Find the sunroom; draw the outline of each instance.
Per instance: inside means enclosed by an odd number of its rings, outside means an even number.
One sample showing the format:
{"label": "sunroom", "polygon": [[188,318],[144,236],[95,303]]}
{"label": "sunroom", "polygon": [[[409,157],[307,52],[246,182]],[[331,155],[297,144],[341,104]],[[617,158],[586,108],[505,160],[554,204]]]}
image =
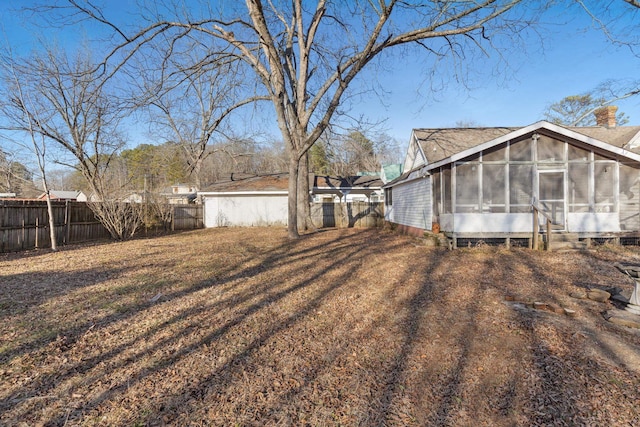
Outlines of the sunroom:
{"label": "sunroom", "polygon": [[531,233],[535,229],[533,212],[537,210],[539,226],[549,222],[555,232],[577,233],[584,237],[620,234],[632,235],[640,230],[640,187],[638,183],[640,167],[640,156],[629,150],[609,144],[572,130],[544,122],[540,122],[462,152],[425,167],[431,177],[433,222],[438,224],[442,231],[459,235],[494,237]]}

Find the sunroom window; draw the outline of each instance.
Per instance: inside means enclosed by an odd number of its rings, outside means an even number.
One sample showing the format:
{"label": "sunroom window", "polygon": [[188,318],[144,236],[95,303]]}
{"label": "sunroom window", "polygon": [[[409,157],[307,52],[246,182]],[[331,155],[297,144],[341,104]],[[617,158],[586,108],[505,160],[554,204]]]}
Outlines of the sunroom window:
{"label": "sunroom window", "polygon": [[590,212],[589,193],[589,163],[569,163],[568,170],[568,196],[569,212]]}
{"label": "sunroom window", "polygon": [[511,164],[509,168],[510,196],[510,213],[527,213],[531,211],[531,203],[533,199],[533,165],[525,164],[527,165]]}
{"label": "sunroom window", "polygon": [[505,195],[505,165],[501,164],[482,164],[482,206],[483,212],[506,212]]}
{"label": "sunroom window", "polygon": [[461,163],[456,165],[456,212],[460,213],[469,212],[479,212],[479,164],[474,162],[475,163]]}
{"label": "sunroom window", "polygon": [[614,212],[615,204],[614,198],[615,190],[614,192],[616,166],[615,162],[595,162],[594,167],[595,195],[594,194],[595,208],[595,212]]}
{"label": "sunroom window", "polygon": [[565,157],[564,142],[542,135],[537,138],[537,149],[538,161],[543,162],[563,162]]}

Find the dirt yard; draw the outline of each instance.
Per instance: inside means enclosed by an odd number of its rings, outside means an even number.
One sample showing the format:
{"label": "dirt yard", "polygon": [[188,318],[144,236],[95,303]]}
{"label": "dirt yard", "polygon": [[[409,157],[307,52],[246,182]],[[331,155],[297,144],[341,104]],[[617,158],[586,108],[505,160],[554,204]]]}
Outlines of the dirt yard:
{"label": "dirt yard", "polygon": [[[0,255],[0,425],[57,426],[265,425],[306,426],[425,426],[640,425],[640,331],[605,321],[602,312],[617,309],[612,303],[572,298],[568,294],[588,288],[632,290],[632,281],[610,265],[615,261],[640,264],[640,248],[603,247],[587,252],[550,253],[483,247],[452,251],[426,247],[417,240],[380,230],[331,230],[289,242],[284,229],[210,229],[138,241],[66,247],[56,253],[45,251]],[[575,317],[530,307],[534,301],[575,310]]]}

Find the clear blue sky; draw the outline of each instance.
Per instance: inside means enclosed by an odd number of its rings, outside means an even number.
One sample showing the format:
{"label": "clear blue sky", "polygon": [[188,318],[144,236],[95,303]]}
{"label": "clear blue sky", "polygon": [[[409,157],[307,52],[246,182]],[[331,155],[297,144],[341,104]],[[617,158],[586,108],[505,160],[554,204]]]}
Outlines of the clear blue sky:
{"label": "clear blue sky", "polygon": [[[544,28],[544,53],[537,47],[508,60],[512,69],[504,72],[488,66],[487,70],[479,70],[470,90],[450,80],[444,90],[433,93],[429,92],[421,66],[408,60],[390,74],[384,75],[382,85],[390,92],[385,97],[386,108],[374,97],[360,104],[354,113],[361,113],[373,120],[385,120],[389,135],[404,143],[408,140],[411,129],[418,127],[453,127],[458,121],[473,122],[483,126],[525,126],[541,119],[546,106],[567,96],[589,91],[606,79],[637,79],[640,59],[632,55],[628,48],[612,46],[601,32],[592,28],[589,18],[575,8],[565,12],[555,12],[544,19],[557,20],[562,13],[566,13],[564,25],[549,25]],[[22,28],[22,18],[9,11],[20,5],[33,2],[27,0],[19,1],[0,0],[0,18],[4,32],[2,44],[6,45],[7,41],[18,51],[25,52],[38,41],[34,38],[38,31],[27,31]],[[629,117],[631,125],[640,125],[640,96],[616,103]],[[60,30],[49,33],[48,37],[63,40],[79,36],[76,28],[69,32]],[[113,8],[130,2],[106,1]],[[612,0],[615,5],[623,10],[623,0]],[[633,18],[636,22],[640,17],[637,13]],[[530,43],[538,43],[538,39],[532,39]],[[421,95],[417,94],[422,82]],[[277,138],[277,128],[273,132]]]}
{"label": "clear blue sky", "polygon": [[[481,126],[524,126],[543,119],[543,113],[548,105],[565,97],[590,91],[606,80],[640,80],[640,58],[634,56],[627,46],[614,46],[601,31],[594,29],[592,22],[587,15],[575,8],[568,11],[568,16],[547,16],[547,22],[560,18],[568,21],[561,25],[549,24],[542,35],[543,47],[530,47],[521,55],[515,55],[509,60],[510,70],[499,71],[488,69],[477,77],[469,89],[451,82],[445,90],[432,93],[425,91],[421,96],[417,94],[416,85],[423,79],[418,71],[419,67],[400,67],[388,81],[387,85],[393,90],[387,101],[391,106],[380,114],[379,118],[388,117],[388,125],[392,136],[408,141],[410,130],[417,127],[433,128],[454,126],[459,121],[476,123]],[[614,103],[630,118],[628,125],[640,125],[640,95]],[[640,14],[627,14],[626,18],[640,36]],[[625,10],[621,0],[617,0],[622,14]],[[376,112],[371,109],[368,113],[373,116]],[[539,40],[535,38],[532,43],[538,44]]]}

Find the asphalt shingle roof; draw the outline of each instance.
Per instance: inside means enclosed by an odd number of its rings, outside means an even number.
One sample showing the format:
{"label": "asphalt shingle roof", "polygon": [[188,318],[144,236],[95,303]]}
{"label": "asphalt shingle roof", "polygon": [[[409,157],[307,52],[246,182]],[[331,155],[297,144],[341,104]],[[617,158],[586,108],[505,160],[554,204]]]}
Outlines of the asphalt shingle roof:
{"label": "asphalt shingle roof", "polygon": [[286,191],[288,188],[288,173],[261,175],[239,174],[235,173],[204,189],[203,192],[223,192],[246,191]]}
{"label": "asphalt shingle roof", "polygon": [[434,163],[458,153],[516,130],[520,128],[502,127],[493,127],[489,128],[452,128],[430,129],[414,129],[414,133],[421,148],[429,163]]}
{"label": "asphalt shingle roof", "polygon": [[[434,163],[456,154],[517,130],[522,127],[488,127],[486,128],[443,128],[439,129],[419,128],[413,131],[418,142],[429,163]],[[634,137],[640,133],[640,126],[622,126],[609,128],[597,126],[590,127],[564,127],[570,130],[612,145],[621,148],[630,142]],[[639,147],[630,150],[640,154]]]}
{"label": "asphalt shingle roof", "polygon": [[[609,128],[597,126],[591,127],[568,127],[566,128],[576,132],[612,145],[621,148],[630,142],[640,131],[640,126],[624,126]],[[635,152],[640,153],[637,148],[630,150]]]}
{"label": "asphalt shingle roof", "polygon": [[[201,191],[206,192],[223,192],[246,191],[284,191],[288,190],[288,173],[261,175],[237,174],[234,173]],[[382,182],[378,176],[349,176],[345,177],[327,176],[320,176],[312,175],[310,178],[310,185],[314,188],[329,189],[352,188],[359,188],[363,189],[372,188],[381,188]]]}

